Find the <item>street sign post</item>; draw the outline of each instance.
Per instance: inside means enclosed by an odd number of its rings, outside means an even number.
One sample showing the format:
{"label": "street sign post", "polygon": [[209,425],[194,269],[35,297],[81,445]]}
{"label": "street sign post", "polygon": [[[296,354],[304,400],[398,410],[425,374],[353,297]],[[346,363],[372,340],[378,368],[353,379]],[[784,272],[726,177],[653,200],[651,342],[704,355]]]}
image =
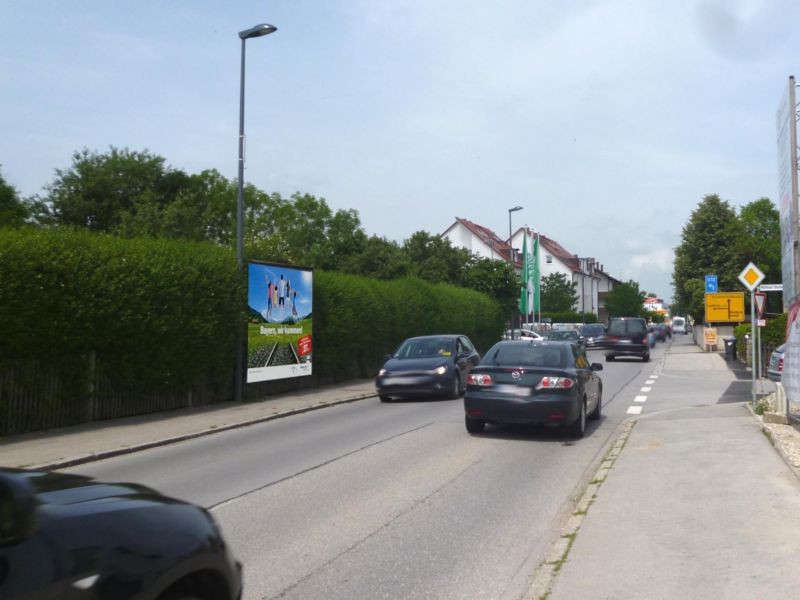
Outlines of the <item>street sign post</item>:
{"label": "street sign post", "polygon": [[751,261],[738,276],[739,281],[751,292],[751,353],[752,391],[751,393],[753,405],[755,405],[756,397],[756,373],[759,372],[759,380],[760,378],[760,337],[759,335],[760,329],[756,327],[755,308],[755,290],[765,277],[764,273]]}
{"label": "street sign post", "polygon": [[767,296],[765,292],[754,292],[754,297],[757,311],[759,320],[760,318],[762,320]]}

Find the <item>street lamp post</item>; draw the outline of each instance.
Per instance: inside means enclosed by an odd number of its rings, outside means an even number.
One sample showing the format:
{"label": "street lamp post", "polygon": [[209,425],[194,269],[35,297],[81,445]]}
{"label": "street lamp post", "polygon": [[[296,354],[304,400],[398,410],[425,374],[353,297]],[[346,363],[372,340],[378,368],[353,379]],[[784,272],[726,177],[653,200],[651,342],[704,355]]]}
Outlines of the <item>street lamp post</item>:
{"label": "street lamp post", "polygon": [[[240,100],[239,105],[239,133],[238,156],[238,189],[236,219],[236,252],[237,266],[241,269],[243,262],[244,192],[244,108],[245,86],[245,43],[247,39],[264,36],[275,32],[277,28],[268,24],[260,24],[238,33],[241,40]],[[244,372],[244,338],[240,326],[237,338],[237,352],[235,374],[234,398],[237,402],[242,401]]]}
{"label": "street lamp post", "polygon": [[[522,210],[524,207],[518,205],[512,208],[508,209],[509,217],[509,260],[513,273],[514,267],[514,251],[512,241],[512,213]],[[510,333],[511,339],[514,339],[513,327],[514,323],[514,311],[512,310],[510,322]]]}

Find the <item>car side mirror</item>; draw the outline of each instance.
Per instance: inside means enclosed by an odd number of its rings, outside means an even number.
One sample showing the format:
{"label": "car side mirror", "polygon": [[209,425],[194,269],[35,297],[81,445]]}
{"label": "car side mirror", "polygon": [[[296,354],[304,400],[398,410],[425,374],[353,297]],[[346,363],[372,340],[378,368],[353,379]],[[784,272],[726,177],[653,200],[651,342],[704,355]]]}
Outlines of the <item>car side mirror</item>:
{"label": "car side mirror", "polygon": [[36,501],[33,486],[26,480],[0,474],[0,544],[6,544],[18,542],[28,536],[33,530],[35,522]]}
{"label": "car side mirror", "polygon": [[603,365],[600,363],[592,363],[591,366],[591,370],[594,371],[599,371],[603,370]]}

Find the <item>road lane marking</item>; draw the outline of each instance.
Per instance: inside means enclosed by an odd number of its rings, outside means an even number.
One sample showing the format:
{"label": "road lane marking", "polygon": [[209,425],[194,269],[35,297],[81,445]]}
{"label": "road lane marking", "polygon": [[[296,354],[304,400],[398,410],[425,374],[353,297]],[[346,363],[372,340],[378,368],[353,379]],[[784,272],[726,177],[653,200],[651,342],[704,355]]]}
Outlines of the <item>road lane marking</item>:
{"label": "road lane marking", "polygon": [[640,391],[645,393],[650,392],[652,388],[650,387],[642,387]]}
{"label": "road lane marking", "polygon": [[642,410],[643,407],[639,406],[629,406],[627,410],[627,414],[637,414],[635,415],[641,414]]}
{"label": "road lane marking", "polygon": [[647,396],[641,395],[637,396],[634,399],[635,402],[644,402],[647,400]]}
{"label": "road lane marking", "polygon": [[650,380],[645,381],[645,385],[651,385],[655,383],[656,382],[652,379],[648,379]]}

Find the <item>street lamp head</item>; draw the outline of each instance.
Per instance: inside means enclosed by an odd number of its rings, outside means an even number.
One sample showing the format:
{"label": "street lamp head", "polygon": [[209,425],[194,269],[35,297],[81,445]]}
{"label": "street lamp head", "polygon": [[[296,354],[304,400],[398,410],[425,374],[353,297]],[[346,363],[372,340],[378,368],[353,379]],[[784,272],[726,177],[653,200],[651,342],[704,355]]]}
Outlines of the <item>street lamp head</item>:
{"label": "street lamp head", "polygon": [[514,212],[522,210],[524,208],[521,206],[516,206],[507,210],[510,212]]}
{"label": "street lamp head", "polygon": [[272,33],[277,31],[277,27],[267,24],[259,24],[249,29],[239,32],[239,36],[242,40],[246,39],[264,36]]}

